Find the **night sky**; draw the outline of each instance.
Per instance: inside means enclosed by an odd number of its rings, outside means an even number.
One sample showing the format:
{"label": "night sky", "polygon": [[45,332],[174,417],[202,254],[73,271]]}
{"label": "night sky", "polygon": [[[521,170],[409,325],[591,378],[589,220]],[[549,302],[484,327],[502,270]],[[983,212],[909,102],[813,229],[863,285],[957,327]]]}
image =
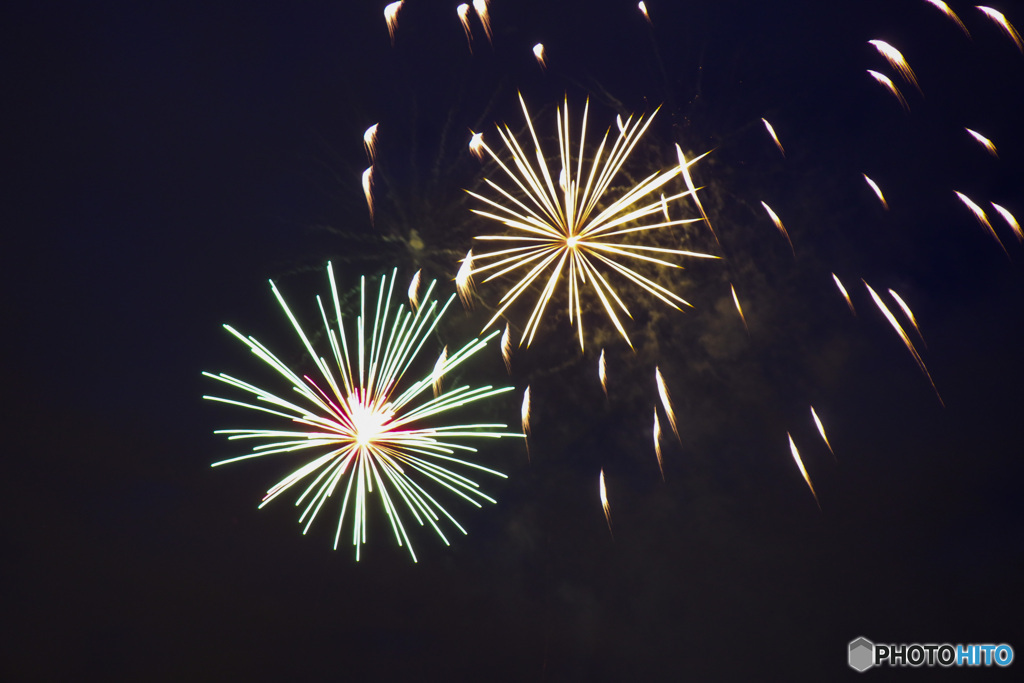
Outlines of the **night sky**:
{"label": "night sky", "polygon": [[[492,0],[493,47],[476,20],[471,55],[451,1],[406,0],[392,48],[379,1],[338,0],[328,3],[25,3],[2,11],[5,187],[2,253],[4,559],[0,675],[3,680],[764,680],[827,680],[848,675],[846,644],[860,635],[876,642],[1008,643],[1024,654],[1023,454],[1024,248],[989,204],[999,203],[1024,221],[1024,54],[969,2],[952,2],[972,37],[923,0],[648,2],[652,27],[629,0]],[[287,498],[257,511],[262,493],[295,467],[284,458],[208,467],[239,452],[213,429],[260,425],[260,416],[201,400],[218,389],[202,370],[273,384],[274,376],[219,326],[229,322],[302,366],[301,349],[266,284],[272,277],[312,329],[329,259],[346,288],[397,267],[403,283],[420,267],[446,293],[473,236],[494,231],[464,191],[497,174],[468,154],[470,129],[499,149],[495,123],[522,130],[521,90],[543,139],[551,143],[555,106],[567,98],[575,125],[589,95],[592,141],[621,115],[661,110],[626,173],[639,179],[674,162],[673,142],[693,154],[715,151],[692,169],[721,244],[705,229],[687,231],[688,246],[726,257],[657,276],[695,305],[682,314],[630,288],[632,352],[596,308],[584,314],[589,346],[581,353],[560,298],[533,347],[516,352],[510,378],[494,348],[477,357],[464,379],[517,387],[482,410],[487,418],[518,425],[521,391],[530,384],[534,405],[529,460],[520,440],[488,444],[479,460],[510,475],[484,483],[498,503],[480,510],[448,501],[468,532],[446,547],[428,530],[414,529],[417,565],[396,545],[375,499],[369,539],[358,564],[349,545],[332,550],[336,506],[304,537]],[[913,309],[927,345],[917,342],[944,406],[859,279],[881,293],[895,289]],[[655,365],[665,374],[679,420],[680,441],[666,428],[664,482],[650,441]],[[490,282],[474,312],[456,311],[442,331],[456,345],[478,332],[503,290]],[[363,130],[378,121],[377,219],[371,225],[362,192]],[[922,92],[900,79],[867,40],[896,45],[916,72]],[[1005,252],[953,194],[957,189],[986,209]],[[820,511],[789,454],[787,431],[798,444],[820,500]],[[888,73],[908,101],[909,114],[865,70]],[[607,476],[613,538],[597,499],[600,469]],[[1004,0],[992,5],[1024,29],[1024,5]],[[599,349],[608,355],[609,399],[596,381]],[[785,221],[793,251],[763,212],[763,200]],[[999,149],[996,159],[968,136],[965,126],[987,135]],[[884,211],[860,174],[878,181],[891,207]],[[835,459],[811,421],[809,405],[823,418]],[[854,317],[832,282],[833,271],[851,292]],[[762,126],[769,119],[787,151],[784,159]],[[749,336],[732,305],[731,283],[744,306]],[[540,70],[530,49],[546,45],[548,70]],[[919,676],[967,676],[967,671],[920,671]]]}

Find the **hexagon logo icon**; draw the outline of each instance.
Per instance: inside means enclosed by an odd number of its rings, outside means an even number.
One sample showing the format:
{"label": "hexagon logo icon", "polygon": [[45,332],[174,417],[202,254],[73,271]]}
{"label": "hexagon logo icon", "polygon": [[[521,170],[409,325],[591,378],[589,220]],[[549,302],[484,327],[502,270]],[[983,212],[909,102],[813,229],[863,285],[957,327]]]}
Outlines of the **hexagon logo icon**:
{"label": "hexagon logo icon", "polygon": [[862,636],[849,643],[848,658],[849,666],[861,673],[874,665],[874,644]]}

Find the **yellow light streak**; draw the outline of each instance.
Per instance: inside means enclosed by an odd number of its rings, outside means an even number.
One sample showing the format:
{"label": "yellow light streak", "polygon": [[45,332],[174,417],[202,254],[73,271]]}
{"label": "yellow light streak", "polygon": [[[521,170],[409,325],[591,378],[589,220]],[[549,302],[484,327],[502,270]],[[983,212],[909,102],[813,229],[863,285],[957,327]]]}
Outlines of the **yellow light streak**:
{"label": "yellow light streak", "polygon": [[738,312],[744,325],[745,329],[749,336],[749,328],[745,319],[745,317],[736,292],[734,287],[730,282],[730,287],[732,294],[733,299],[736,309]]}
{"label": "yellow light streak", "polygon": [[991,154],[998,159],[998,154],[995,145],[991,140],[979,133],[969,128],[964,129]]}
{"label": "yellow light streak", "polygon": [[546,70],[545,51],[544,45],[542,43],[538,43],[533,46],[532,50],[535,57],[538,63],[542,70]]}
{"label": "yellow light streak", "polygon": [[613,535],[612,530],[610,516],[610,508],[608,499],[603,468],[600,470],[599,481],[599,494],[602,506],[606,519],[610,534]]}
{"label": "yellow light streak", "polygon": [[1006,34],[1012,39],[1020,51],[1024,53],[1024,44],[1020,35],[1001,12],[985,6],[975,6],[982,12],[1001,27]]}
{"label": "yellow light streak", "polygon": [[897,99],[905,111],[909,112],[909,106],[906,100],[898,89],[888,77],[878,72],[869,69],[867,72],[879,83],[888,89]]}
{"label": "yellow light streak", "polygon": [[823,425],[812,405],[810,409],[813,420],[823,440],[835,459],[835,454],[829,442]]}
{"label": "yellow light streak", "polygon": [[919,84],[913,71],[899,50],[883,40],[872,40],[867,42],[871,44],[906,81],[914,85],[919,92],[921,91]]}
{"label": "yellow light streak", "polygon": [[1016,218],[1005,208],[993,202],[990,202],[992,206],[1000,215],[1016,235],[1019,241],[1024,240],[1024,233]]}
{"label": "yellow light streak", "polygon": [[391,45],[394,46],[395,42],[395,33],[397,25],[397,20],[398,14],[403,5],[404,0],[400,0],[386,5],[384,9],[384,14],[389,34]]}
{"label": "yellow light streak", "polygon": [[1007,255],[1009,257],[1008,252],[996,233],[993,227],[989,221],[983,209],[965,195],[957,191],[954,192],[961,201],[974,215],[979,224],[987,230],[990,235],[997,243]]}
{"label": "yellow light streak", "polygon": [[832,273],[834,281],[845,300],[853,315],[857,315],[853,305],[849,295],[846,289],[836,274]]}
{"label": "yellow light streak", "polygon": [[773,223],[785,238],[789,244],[789,245],[794,256],[795,256],[795,249],[788,233],[781,220],[775,212],[763,201],[760,202],[768,214]]}
{"label": "yellow light streak", "polygon": [[915,316],[910,308],[905,302],[891,287],[888,291],[893,299],[901,309],[908,320],[915,330],[918,336],[927,349],[927,346],[924,339]]}
{"label": "yellow light streak", "polygon": [[374,220],[374,205],[372,192],[373,184],[373,167],[369,166],[362,174],[362,185],[368,208],[371,224]]}
{"label": "yellow light streak", "polygon": [[968,30],[961,20],[949,6],[949,5],[941,0],[924,0],[927,2],[937,8],[957,24],[969,39],[970,35]]}
{"label": "yellow light streak", "polygon": [[661,475],[664,482],[665,476],[663,466],[663,461],[661,443],[660,443],[662,434],[657,409],[657,407],[654,408],[653,427],[653,439],[656,457]]}
{"label": "yellow light streak", "polygon": [[488,8],[488,0],[473,0],[472,4],[481,22],[489,42],[493,44],[493,38],[489,13]]}
{"label": "yellow light streak", "polygon": [[418,309],[419,299],[419,291],[421,279],[421,270],[417,270],[410,282],[408,290],[408,296],[411,308],[414,312]]}
{"label": "yellow light streak", "polygon": [[366,129],[363,135],[364,146],[367,154],[368,160],[371,165],[375,162],[376,150],[376,138],[378,126],[380,124],[375,123]]}
{"label": "yellow light streak", "polygon": [[672,406],[668,390],[659,368],[656,365],[656,373],[655,377],[659,396],[660,398],[672,429],[677,439],[681,442],[681,438],[677,426],[676,418]]}
{"label": "yellow light streak", "polygon": [[779,140],[773,127],[766,119],[763,118],[761,119],[765,126],[768,132],[778,148],[783,157],[785,157],[785,151],[782,144]]}
{"label": "yellow light streak", "polygon": [[862,174],[865,180],[869,186],[873,191],[883,206],[885,210],[889,210],[889,207],[885,199],[881,190],[877,184],[869,177],[865,174]]}
{"label": "yellow light streak", "polygon": [[466,37],[468,47],[472,54],[472,33],[469,18],[469,7],[468,3],[461,3],[456,9],[458,15]]}
{"label": "yellow light streak", "polygon": [[805,468],[795,444],[789,432],[786,433],[788,438],[792,455],[798,467],[801,474],[809,488],[820,511],[821,510],[821,506],[808,474]]}

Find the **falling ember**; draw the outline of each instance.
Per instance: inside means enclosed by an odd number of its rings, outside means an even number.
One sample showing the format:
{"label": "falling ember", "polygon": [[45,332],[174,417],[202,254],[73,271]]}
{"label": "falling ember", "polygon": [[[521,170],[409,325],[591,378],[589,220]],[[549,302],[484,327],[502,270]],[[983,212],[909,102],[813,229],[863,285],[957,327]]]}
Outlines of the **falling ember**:
{"label": "falling ember", "polygon": [[535,57],[538,63],[542,70],[546,70],[545,49],[543,43],[538,43],[533,46],[532,50]]}
{"label": "falling ember", "polygon": [[472,53],[472,33],[468,15],[469,9],[469,5],[466,3],[461,3],[456,9],[465,34],[470,52]]}
{"label": "falling ember", "polygon": [[865,180],[870,187],[876,195],[886,211],[890,209],[885,199],[881,190],[877,184],[869,177],[865,174],[862,174]]}
{"label": "falling ember", "polygon": [[641,0],[638,4],[638,8],[643,14],[648,23],[652,25],[652,23],[645,3]]}
{"label": "falling ember", "polygon": [[970,35],[966,27],[955,13],[946,3],[941,0],[924,0],[927,2],[937,8],[958,25],[969,39]]}
{"label": "falling ember", "polygon": [[661,446],[660,442],[662,434],[656,406],[654,409],[653,434],[653,439],[656,457],[663,481],[665,480],[665,476],[663,466],[663,462]]}
{"label": "falling ember", "polygon": [[1015,43],[1020,51],[1024,52],[1024,44],[1019,34],[1016,30],[1009,22],[1003,14],[991,8],[983,6],[975,6],[1000,26]]}
{"label": "falling ember", "polygon": [[919,368],[926,377],[934,390],[939,401],[944,407],[944,403],[922,359],[911,341],[899,323],[882,300],[872,288],[862,279],[872,298],[890,324],[896,331],[913,357]]}
{"label": "falling ember", "polygon": [[908,82],[912,84],[916,87],[920,93],[921,89],[913,71],[902,55],[899,50],[882,40],[872,40],[867,42],[878,50],[878,51],[901,76]]}
{"label": "falling ember", "polygon": [[867,71],[874,79],[885,87],[897,98],[904,110],[909,112],[909,106],[904,97],[888,77],[878,72],[869,69]]}
{"label": "falling ember", "polygon": [[419,296],[419,290],[421,278],[421,270],[417,270],[410,282],[408,290],[408,296],[411,308],[414,311],[418,310]]}
{"label": "falling ember", "polygon": [[611,535],[612,531],[610,517],[610,509],[608,500],[603,467],[600,471],[599,480],[599,493],[602,506],[608,526]]}
{"label": "falling ember", "polygon": [[524,392],[521,410],[522,431],[525,436],[529,436],[531,434],[529,421],[530,417],[530,386],[528,385]]}
{"label": "falling ember", "polygon": [[925,345],[927,347],[915,317],[911,309],[904,301],[891,287],[888,291],[897,304],[901,309],[906,317],[914,328],[918,336]]}
{"label": "falling ember", "polygon": [[489,0],[473,0],[472,4],[481,22],[489,42],[493,43],[492,29],[491,31],[490,19],[487,5]]}
{"label": "falling ember", "polygon": [[437,360],[433,369],[432,376],[432,380],[434,395],[436,397],[441,393],[443,377],[446,369],[447,359],[447,346],[445,346]]}
{"label": "falling ember", "polygon": [[622,119],[621,114],[616,114],[616,121],[617,127],[620,133],[623,133],[625,129],[625,125]]}
{"label": "falling ember", "polygon": [[479,160],[483,160],[485,149],[482,133],[472,133],[469,145],[470,152]]}
{"label": "falling ember", "polygon": [[775,212],[763,201],[761,203],[769,215],[772,221],[788,242],[795,257],[795,250],[788,234],[782,222]]}
{"label": "falling ember", "polygon": [[852,314],[857,315],[853,305],[849,295],[846,289],[838,277],[833,272],[832,275],[834,281],[849,307]]}
{"label": "falling ember", "polygon": [[677,142],[675,145],[680,170],[688,191],[696,204],[704,221],[708,226],[717,241],[717,236],[703,207],[700,201],[690,173],[688,167],[705,156],[707,152],[689,161],[687,161],[680,146]]}
{"label": "falling ember", "polygon": [[376,123],[366,129],[363,136],[364,145],[370,165],[374,164],[376,152],[376,137],[378,126],[379,124]]}
{"label": "falling ember", "polygon": [[511,375],[511,350],[512,352],[509,323],[506,323],[505,329],[501,337],[500,343],[502,356],[508,372]]}
{"label": "falling ember", "polygon": [[790,446],[793,457],[819,508],[821,511],[821,507],[816,493],[811,482],[791,435],[787,432]]}
{"label": "falling ember", "polygon": [[992,141],[979,133],[969,128],[964,129],[977,141],[988,150],[987,151],[995,157],[998,158],[998,154],[995,146]]}
{"label": "falling ember", "polygon": [[656,381],[658,392],[673,431],[677,438],[681,444],[681,439],[678,430],[675,415],[671,403],[668,391],[659,368],[656,365]]}
{"label": "falling ember", "polygon": [[777,136],[773,127],[766,119],[763,118],[761,119],[770,135],[780,151],[784,158],[785,156],[785,152],[783,147]]}
{"label": "falling ember", "polygon": [[984,211],[968,197],[959,192],[955,191],[955,193],[959,198],[971,211],[979,223],[984,227],[1009,257],[1009,255],[1005,247],[995,232]]}
{"label": "falling ember", "polygon": [[392,46],[395,44],[395,32],[397,24],[397,17],[399,12],[402,7],[404,0],[400,0],[397,2],[393,2],[387,5],[384,9],[384,15],[386,22]]}
{"label": "falling ember", "polygon": [[362,177],[362,185],[367,203],[371,222],[372,224],[374,220],[374,206],[372,193],[373,179],[373,167],[371,166],[364,170]]}
{"label": "falling ember", "polygon": [[827,438],[825,430],[821,421],[814,410],[812,405],[810,409],[813,420],[823,440],[835,459],[835,454]]}
{"label": "falling ember", "polygon": [[474,288],[472,277],[473,259],[472,250],[469,250],[460,267],[455,278],[456,287],[460,300],[465,308],[472,309]]}
{"label": "falling ember", "polygon": [[734,287],[730,282],[730,287],[732,294],[733,300],[736,308],[740,316],[746,330],[749,336],[749,328],[746,322],[744,314]]}
{"label": "falling ember", "polygon": [[608,396],[606,382],[607,377],[606,372],[606,363],[604,350],[602,348],[600,355],[598,365],[598,373],[602,388],[606,397]]}
{"label": "falling ember", "polygon": [[1022,230],[1021,226],[1013,215],[1005,208],[993,202],[991,202],[992,207],[998,212],[1011,228],[1013,230],[1019,241],[1024,240],[1024,233]]}

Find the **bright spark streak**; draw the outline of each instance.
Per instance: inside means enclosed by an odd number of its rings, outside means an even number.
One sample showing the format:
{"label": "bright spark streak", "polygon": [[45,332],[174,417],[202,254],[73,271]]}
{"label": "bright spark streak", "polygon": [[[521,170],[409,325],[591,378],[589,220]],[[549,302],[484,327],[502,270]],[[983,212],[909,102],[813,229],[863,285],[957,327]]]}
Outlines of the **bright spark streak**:
{"label": "bright spark streak", "polygon": [[465,308],[472,309],[473,305],[473,294],[475,289],[472,278],[473,266],[473,256],[471,248],[464,259],[456,275],[455,280],[457,290],[460,300]]}
{"label": "bright spark streak", "polygon": [[469,5],[466,3],[461,3],[456,9],[465,34],[470,52],[472,53],[472,33],[468,14],[469,10]]}
{"label": "bright spark streak", "polygon": [[542,43],[538,43],[533,46],[532,50],[535,57],[538,63],[542,70],[546,70],[545,51],[544,45]]}
{"label": "bright spark streak", "polygon": [[676,419],[672,406],[668,390],[659,368],[656,365],[656,382],[659,395],[671,427],[678,440],[682,443],[677,426]]}
{"label": "bright spark streak", "polygon": [[603,467],[600,471],[599,480],[599,494],[602,506],[606,519],[610,534],[612,534],[612,530],[610,516],[610,508],[608,500]]}
{"label": "bright spark streak", "polygon": [[975,6],[982,12],[1001,27],[1014,42],[1020,51],[1024,53],[1024,44],[1020,35],[1003,14],[991,8],[983,6]]}
{"label": "bright spark streak", "polygon": [[887,320],[901,338],[906,347],[913,357],[919,368],[928,380],[942,405],[944,404],[935,384],[915,347],[899,323],[882,300],[870,286],[862,279],[872,298]]}
{"label": "bright spark streak", "polygon": [[705,156],[707,152],[694,159],[687,161],[680,146],[677,142],[675,145],[680,172],[683,178],[689,193],[692,197],[704,221],[708,226],[714,236],[717,243],[718,238],[702,205],[697,194],[697,189],[694,184],[688,167]]}
{"label": "bright spark streak", "polygon": [[883,206],[885,210],[889,210],[889,207],[885,199],[881,190],[877,184],[869,177],[865,174],[862,174],[865,180],[869,186],[873,191]]}
{"label": "bright spark streak", "polygon": [[649,15],[648,10],[644,2],[641,0],[638,4],[638,8],[643,14],[648,23],[652,25],[651,19]]}
{"label": "bright spark streak", "polygon": [[827,438],[825,430],[821,421],[814,410],[812,405],[810,409],[813,420],[823,440],[835,458],[835,454]]}
{"label": "bright spark streak", "polygon": [[372,192],[373,184],[373,167],[369,166],[362,174],[362,185],[365,197],[367,202],[371,224],[374,220],[374,205]]}
{"label": "bright spark streak", "polygon": [[732,294],[733,299],[736,309],[740,316],[746,330],[749,336],[749,328],[746,322],[744,314],[734,287],[730,282],[730,287]]}
{"label": "bright spark streak", "polygon": [[479,18],[484,29],[489,42],[493,44],[493,39],[488,8],[488,0],[473,0],[472,4]]}
{"label": "bright spark streak", "polygon": [[482,133],[472,133],[469,145],[470,152],[478,159],[482,160],[485,153],[485,146]]}
{"label": "bright spark streak", "polygon": [[974,215],[979,224],[985,228],[1007,255],[1009,257],[1008,252],[996,233],[993,227],[989,221],[984,211],[975,203],[971,199],[956,190],[955,193],[965,206],[967,206]]}
{"label": "bright spark streak", "polygon": [[419,300],[419,291],[421,279],[421,270],[417,270],[410,282],[408,290],[408,297],[411,309],[415,312],[418,308]]}
{"label": "bright spark streak", "polygon": [[397,16],[403,5],[404,0],[400,0],[389,4],[383,9],[392,47],[395,43],[395,33],[397,25]]}
{"label": "bright spark streak", "polygon": [[432,374],[432,383],[435,398],[440,394],[443,386],[443,377],[445,373],[448,358],[447,353],[447,347],[445,345],[434,366]]}
{"label": "bright spark streak", "polygon": [[521,410],[522,430],[524,435],[530,436],[530,426],[529,422],[530,418],[530,388],[528,385],[524,392]]}
{"label": "bright spark streak", "polygon": [[846,289],[838,277],[833,272],[832,275],[834,281],[849,307],[853,315],[857,315],[853,305],[849,295]]}
{"label": "bright spark streak", "polygon": [[375,160],[376,150],[376,137],[378,126],[379,124],[376,123],[367,128],[363,135],[364,146],[366,151],[369,162],[372,166]]}
{"label": "bright spark streak", "polygon": [[602,388],[607,399],[608,394],[606,382],[607,378],[605,352],[602,348],[600,355],[598,365],[598,373]]}
{"label": "bright spark streak", "polygon": [[[420,526],[429,525],[447,545],[448,541],[438,522],[443,517],[465,533],[453,516],[423,486],[435,485],[475,506],[495,500],[480,491],[478,483],[451,468],[467,468],[503,477],[499,472],[452,456],[458,451],[477,452],[463,440],[521,435],[503,431],[505,424],[437,424],[437,419],[460,407],[509,391],[513,387],[455,387],[431,397],[432,375],[414,380],[405,373],[415,363],[454,299],[454,294],[440,304],[430,298],[436,283],[431,283],[417,312],[406,309],[395,290],[396,274],[382,278],[375,298],[362,279],[358,313],[345,319],[332,266],[326,267],[331,291],[325,301],[317,297],[331,361],[317,351],[273,281],[271,290],[302,343],[320,379],[296,373],[255,338],[244,336],[228,325],[223,326],[275,372],[290,389],[287,394],[271,392],[226,374],[202,374],[250,396],[249,401],[205,395],[204,399],[245,408],[284,421],[280,427],[217,430],[232,440],[258,439],[250,453],[214,463],[214,467],[249,459],[282,454],[294,459],[308,453],[306,461],[267,491],[260,509],[305,479],[307,486],[295,502],[306,506],[299,519],[305,534],[328,499],[344,489],[333,547],[337,549],[348,511],[353,511],[352,540],[357,561],[366,538],[369,501],[377,494],[398,545],[408,548],[413,561],[417,560],[403,518],[411,515]],[[496,336],[496,332],[483,339],[473,339],[449,358],[446,367],[453,368],[470,358]]]}
{"label": "bright spark streak", "polygon": [[998,154],[994,143],[989,139],[977,132],[969,128],[964,129],[991,154],[998,159]]}
{"label": "bright spark streak", "polygon": [[667,202],[664,194],[662,192],[660,195],[660,203],[664,217],[667,222],[671,220],[669,214]]}
{"label": "bright spark streak", "polygon": [[625,125],[621,117],[621,114],[616,114],[616,124],[618,129],[621,134],[625,129]]}
{"label": "bright spark streak", "polygon": [[941,0],[924,0],[927,2],[937,8],[957,24],[969,39],[970,35],[966,27],[960,19],[950,7],[946,3]]}
{"label": "bright spark streak", "polygon": [[501,337],[500,344],[502,356],[508,373],[511,374],[511,357],[512,349],[509,324],[507,322],[505,328]]}
{"label": "bright spark streak", "polygon": [[888,77],[878,72],[869,69],[867,72],[879,83],[885,87],[897,98],[904,110],[909,112],[909,106],[906,100],[898,89]]}
{"label": "bright spark streak", "polygon": [[663,466],[663,460],[660,440],[662,435],[657,409],[657,407],[654,408],[653,429],[653,439],[656,457],[663,481],[665,480],[665,476]]}
{"label": "bright spark streak", "polygon": [[777,146],[779,150],[783,157],[785,157],[785,152],[783,147],[777,136],[775,131],[773,127],[766,119],[762,118],[762,121],[771,137]]}
{"label": "bright spark streak", "polygon": [[914,85],[919,92],[921,91],[919,84],[913,71],[899,50],[882,40],[872,40],[867,42],[871,44],[906,81]]}
{"label": "bright spark streak", "polygon": [[761,203],[763,207],[764,207],[770,218],[777,228],[786,239],[790,246],[793,254],[795,257],[795,250],[792,242],[781,220],[773,210],[763,201]]}
{"label": "bright spark streak", "polygon": [[888,291],[894,300],[901,309],[908,320],[915,330],[918,336],[927,349],[927,346],[915,317],[911,309],[905,302],[891,287]]}
{"label": "bright spark streak", "polygon": [[1013,231],[1017,237],[1019,241],[1024,240],[1024,233],[1016,218],[1005,208],[993,202],[990,202],[992,206],[1001,216]]}
{"label": "bright spark streak", "polygon": [[819,508],[821,511],[821,506],[808,474],[801,459],[796,446],[788,431],[787,434],[789,441],[791,452],[795,461]]}
{"label": "bright spark streak", "polygon": [[[618,333],[631,344],[614,306],[631,318],[630,312],[605,273],[612,271],[676,309],[690,303],[629,267],[629,259],[671,267],[680,267],[664,258],[668,256],[719,258],[708,254],[638,244],[620,241],[621,236],[696,222],[695,218],[634,225],[640,220],[659,211],[660,201],[648,199],[668,183],[685,171],[688,164],[654,173],[599,210],[598,205],[611,191],[614,179],[654,116],[628,120],[606,156],[608,130],[585,172],[584,163],[589,102],[585,109],[575,159],[571,148],[568,105],[556,109],[560,167],[556,176],[549,167],[521,94],[520,99],[534,153],[529,155],[507,126],[497,130],[512,156],[514,170],[481,140],[478,144],[515,185],[512,192],[485,178],[485,182],[505,203],[468,191],[473,197],[487,205],[488,210],[472,209],[477,214],[502,223],[509,229],[506,234],[478,236],[478,240],[512,243],[508,248],[476,254],[474,273],[489,272],[485,283],[518,270],[519,279],[509,285],[486,329],[496,322],[533,285],[540,285],[540,292],[524,328],[520,344],[532,342],[563,273],[565,277],[570,325],[577,326],[581,350],[584,344],[581,293],[586,284],[592,288]],[[666,197],[669,202],[697,195],[689,179],[688,190]]]}

